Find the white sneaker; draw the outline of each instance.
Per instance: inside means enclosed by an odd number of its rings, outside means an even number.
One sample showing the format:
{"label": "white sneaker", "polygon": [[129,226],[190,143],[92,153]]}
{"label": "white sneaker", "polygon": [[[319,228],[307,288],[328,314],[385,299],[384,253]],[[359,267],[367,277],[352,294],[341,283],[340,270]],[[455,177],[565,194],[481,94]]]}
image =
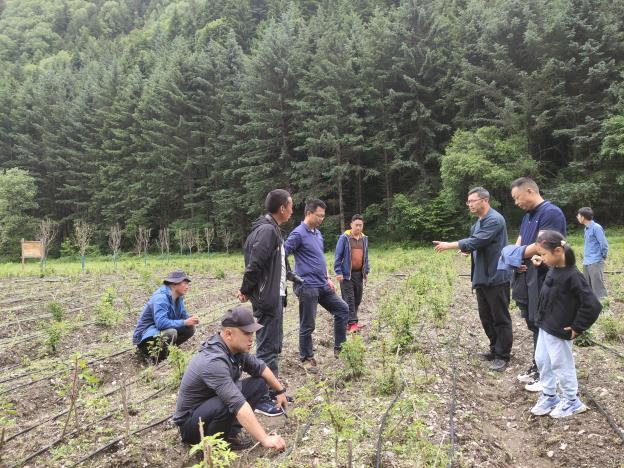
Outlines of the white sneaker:
{"label": "white sneaker", "polygon": [[543,387],[540,381],[539,380],[535,380],[530,383],[527,383],[524,388],[526,390],[530,392],[541,392],[543,391]]}
{"label": "white sneaker", "polygon": [[558,419],[568,417],[572,415],[584,412],[587,410],[587,407],[582,403],[578,397],[573,400],[562,399],[556,407],[550,412],[550,416]]}
{"label": "white sneaker", "polygon": [[550,396],[545,395],[542,393],[539,397],[537,402],[533,408],[531,409],[531,413],[535,415],[540,416],[546,415],[550,413],[555,409],[560,402],[560,398],[556,395]]}
{"label": "white sneaker", "polygon": [[537,372],[537,367],[532,365],[525,373],[521,374],[518,375],[517,378],[520,382],[525,383],[533,383],[535,379],[535,375]]}

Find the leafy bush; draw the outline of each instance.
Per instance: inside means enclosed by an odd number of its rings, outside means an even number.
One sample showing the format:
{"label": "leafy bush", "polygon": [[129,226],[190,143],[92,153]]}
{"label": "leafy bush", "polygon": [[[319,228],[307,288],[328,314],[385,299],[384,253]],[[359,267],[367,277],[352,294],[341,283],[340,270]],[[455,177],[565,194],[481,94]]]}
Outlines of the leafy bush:
{"label": "leafy bush", "polygon": [[614,315],[601,315],[598,320],[598,325],[604,337],[604,340],[612,342],[621,342],[624,338],[624,322],[620,319]]}
{"label": "leafy bush", "polygon": [[57,351],[61,341],[62,337],[67,333],[68,327],[66,323],[62,321],[55,321],[53,320],[48,322],[43,325],[44,336],[44,340],[43,342],[47,349],[50,354],[55,354]]}
{"label": "leafy bush", "polygon": [[189,454],[193,455],[198,452],[203,451],[205,455],[207,448],[210,447],[210,462],[207,462],[205,458],[200,463],[193,465],[193,468],[209,468],[207,467],[221,468],[230,466],[233,461],[237,458],[236,454],[230,450],[229,444],[222,438],[223,433],[220,432],[213,435],[205,436],[199,443],[192,446],[191,447]]}
{"label": "leafy bush", "polygon": [[364,361],[366,352],[366,348],[361,337],[356,335],[357,336],[351,336],[347,341],[343,342],[340,354],[340,358],[344,361],[345,365],[344,376],[347,379],[356,379],[363,375],[365,371],[365,365]]}
{"label": "leafy bush", "polygon": [[191,353],[183,351],[182,349],[175,345],[168,345],[168,355],[167,360],[171,363],[172,369],[170,376],[169,382],[172,388],[177,388],[179,385],[185,372],[191,357]]}
{"label": "leafy bush", "polygon": [[96,324],[101,326],[110,327],[118,323],[121,319],[123,315],[122,311],[115,308],[113,304],[115,298],[115,294],[113,290],[109,288],[104,293],[100,302],[95,310],[95,320]]}
{"label": "leafy bush", "polygon": [[65,311],[64,310],[62,306],[59,302],[49,302],[47,305],[47,310],[52,316],[55,321],[60,322],[63,320]]}

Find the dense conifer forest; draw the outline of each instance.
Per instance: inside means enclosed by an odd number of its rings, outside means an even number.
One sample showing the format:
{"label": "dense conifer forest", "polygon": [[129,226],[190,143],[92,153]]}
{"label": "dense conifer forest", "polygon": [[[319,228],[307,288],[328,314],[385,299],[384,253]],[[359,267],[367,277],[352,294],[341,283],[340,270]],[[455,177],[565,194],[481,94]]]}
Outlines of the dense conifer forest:
{"label": "dense conifer forest", "polygon": [[364,213],[368,229],[385,239],[428,239],[463,231],[466,218],[464,203],[466,190],[475,184],[486,186],[513,226],[521,214],[509,197],[509,183],[518,176],[534,176],[547,196],[572,216],[578,207],[591,204],[604,226],[624,222],[624,0],[571,0],[0,0],[0,247],[5,254],[15,253],[19,238],[36,236],[38,220],[49,218],[61,228],[55,247],[72,234],[79,219],[94,227],[96,244],[105,252],[109,229],[118,222],[124,230],[124,247],[131,248],[139,227],[150,229],[153,242],[165,226],[173,232],[214,228],[218,248],[225,234],[240,243],[270,188],[288,188],[293,194],[298,214],[306,198],[320,197],[329,203],[325,232],[335,235],[355,211]]}

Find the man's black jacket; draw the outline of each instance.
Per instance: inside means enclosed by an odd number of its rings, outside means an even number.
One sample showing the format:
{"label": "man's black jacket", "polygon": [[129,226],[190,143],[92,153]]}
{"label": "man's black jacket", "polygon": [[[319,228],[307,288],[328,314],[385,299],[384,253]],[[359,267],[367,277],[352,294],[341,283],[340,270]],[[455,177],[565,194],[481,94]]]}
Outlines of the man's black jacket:
{"label": "man's black jacket", "polygon": [[571,339],[571,332],[563,329],[570,326],[575,332],[580,333],[588,329],[597,319],[601,310],[602,306],[589,286],[586,280],[575,266],[562,268],[552,268],[548,271],[540,292],[536,324],[540,328],[552,335],[564,339]]}
{"label": "man's black jacket", "polygon": [[249,297],[254,309],[254,313],[258,315],[259,310],[263,314],[269,313],[278,305],[278,301],[283,300],[280,296],[280,285],[282,268],[281,259],[281,247],[284,241],[279,227],[271,215],[267,214],[260,217],[253,222],[251,232],[247,238],[244,247],[245,270],[240,292]]}

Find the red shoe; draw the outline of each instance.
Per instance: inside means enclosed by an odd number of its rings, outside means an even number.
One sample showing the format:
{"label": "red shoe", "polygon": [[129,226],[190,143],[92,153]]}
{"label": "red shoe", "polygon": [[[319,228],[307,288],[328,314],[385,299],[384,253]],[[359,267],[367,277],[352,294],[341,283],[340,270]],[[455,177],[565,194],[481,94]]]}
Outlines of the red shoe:
{"label": "red shoe", "polygon": [[361,328],[358,328],[358,324],[356,323],[352,323],[348,325],[347,329],[347,333],[351,333],[356,332]]}
{"label": "red shoe", "polygon": [[358,323],[355,323],[355,331],[358,331],[364,328],[365,326]]}

